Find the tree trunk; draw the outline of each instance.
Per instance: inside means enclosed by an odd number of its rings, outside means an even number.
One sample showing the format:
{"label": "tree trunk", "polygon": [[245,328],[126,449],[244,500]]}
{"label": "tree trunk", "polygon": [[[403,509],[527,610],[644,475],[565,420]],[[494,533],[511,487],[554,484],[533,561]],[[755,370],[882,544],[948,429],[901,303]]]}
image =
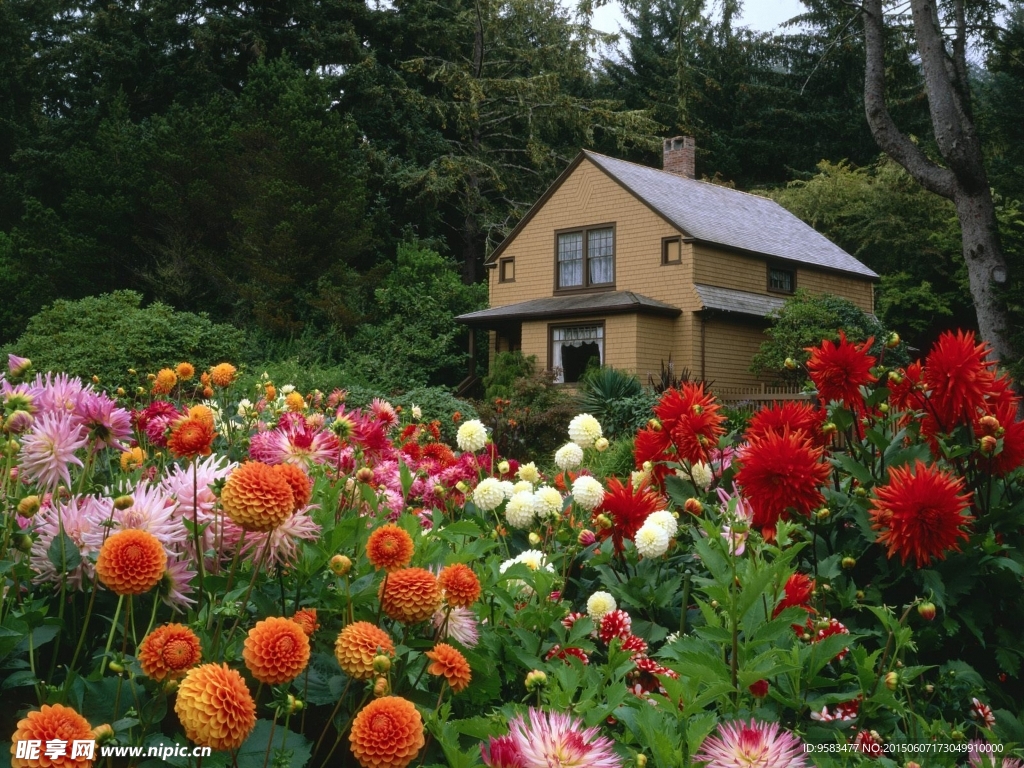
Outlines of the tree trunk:
{"label": "tree trunk", "polygon": [[916,39],[936,142],[947,167],[936,164],[910,138],[899,130],[888,111],[885,95],[884,21],[882,0],[864,0],[863,9],[866,60],[865,77],[865,107],[868,124],[879,147],[905,168],[923,187],[954,202],[962,232],[962,250],[969,274],[971,296],[976,310],[980,336],[991,345],[993,356],[999,359],[1011,359],[1013,351],[1007,335],[1008,323],[994,284],[1007,281],[1007,266],[1000,242],[994,206],[984,166],[980,140],[971,114],[965,55],[966,25],[961,2],[956,2],[954,23],[956,34],[950,55],[940,24],[937,7],[932,0],[910,0]]}

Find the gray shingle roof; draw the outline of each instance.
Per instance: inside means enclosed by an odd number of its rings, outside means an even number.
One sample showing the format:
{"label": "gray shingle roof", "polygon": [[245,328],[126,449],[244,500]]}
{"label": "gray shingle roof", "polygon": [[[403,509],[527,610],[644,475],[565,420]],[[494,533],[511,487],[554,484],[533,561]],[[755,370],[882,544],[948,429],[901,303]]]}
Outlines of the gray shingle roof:
{"label": "gray shingle roof", "polygon": [[876,273],[771,199],[696,180],[584,150],[584,155],[682,231],[696,240],[768,255],[791,261],[872,278],[879,277]]}
{"label": "gray shingle roof", "polygon": [[784,304],[784,299],[719,287],[700,284],[694,285],[704,309],[709,309],[755,316],[763,318],[773,311],[781,308]]}
{"label": "gray shingle roof", "polygon": [[454,318],[461,323],[486,327],[500,322],[578,316],[594,314],[619,314],[634,313],[660,315],[674,317],[682,313],[679,308],[629,291],[608,291],[602,292],[543,298],[463,314]]}

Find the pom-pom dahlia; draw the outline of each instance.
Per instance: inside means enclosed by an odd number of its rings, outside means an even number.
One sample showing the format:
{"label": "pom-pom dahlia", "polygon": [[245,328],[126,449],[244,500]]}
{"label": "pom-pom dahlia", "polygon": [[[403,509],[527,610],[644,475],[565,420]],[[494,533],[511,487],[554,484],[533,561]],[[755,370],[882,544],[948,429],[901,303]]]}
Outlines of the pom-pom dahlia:
{"label": "pom-pom dahlia", "polygon": [[137,656],[144,673],[153,680],[159,681],[183,677],[189,669],[201,661],[201,645],[199,639],[191,629],[181,624],[171,623],[157,628],[145,637],[139,645]]}
{"label": "pom-pom dahlia", "polygon": [[678,531],[678,521],[675,515],[665,510],[660,510],[649,514],[643,525],[655,525],[665,530],[669,537],[675,536]]}
{"label": "pom-pom dahlia", "polygon": [[444,592],[444,597],[448,604],[454,607],[470,607],[481,595],[481,586],[478,578],[470,567],[460,562],[441,569],[438,579],[439,584]]}
{"label": "pom-pom dahlia", "polygon": [[583,449],[573,441],[564,445],[556,451],[554,459],[556,466],[563,471],[567,471],[579,467],[583,460]]}
{"label": "pom-pom dahlia", "polygon": [[[93,760],[78,758],[70,759],[70,745],[75,741],[87,740],[91,742],[95,738],[91,727],[87,720],[74,709],[60,704],[44,705],[38,710],[31,711],[17,723],[17,727],[11,738],[11,768],[91,768]],[[41,743],[40,757],[33,759],[15,757],[19,741],[36,741]],[[53,758],[45,757],[45,747],[49,741],[63,741],[68,748],[65,754]]]}
{"label": "pom-pom dahlia", "polygon": [[662,556],[667,552],[670,544],[670,536],[664,527],[647,522],[637,532],[634,538],[634,543],[639,554],[645,558],[653,558]]}
{"label": "pom-pom dahlia", "polygon": [[473,492],[473,500],[475,505],[481,510],[486,512],[491,511],[498,507],[505,499],[505,494],[500,481],[495,478],[488,477],[483,479],[476,487]]}
{"label": "pom-pom dahlia", "polygon": [[617,605],[613,596],[607,592],[601,591],[597,591],[592,594],[587,602],[587,613],[594,622],[599,622],[607,614],[617,609]]}
{"label": "pom-pom dahlia", "polygon": [[526,490],[515,493],[508,502],[505,511],[506,518],[512,527],[523,530],[527,529],[535,522],[537,502],[533,491]]}
{"label": "pom-pom dahlia", "polygon": [[210,371],[210,379],[214,385],[223,388],[229,387],[234,381],[237,370],[231,363],[222,363],[213,367]]}
{"label": "pom-pom dahlia", "polygon": [[572,486],[572,495],[577,504],[586,510],[591,511],[597,508],[603,501],[605,494],[604,488],[599,481],[592,477],[585,475],[581,475],[574,480]]}
{"label": "pom-pom dahlia", "polygon": [[294,496],[289,483],[275,468],[260,462],[247,462],[234,469],[227,479],[221,493],[221,501],[224,511],[233,522],[247,531],[266,532],[275,528],[294,513]]}
{"label": "pom-pom dahlia", "polygon": [[301,467],[291,463],[275,464],[275,469],[288,484],[292,491],[294,499],[293,509],[297,512],[309,504],[312,496],[312,480]]}
{"label": "pom-pom dahlia", "polygon": [[307,637],[311,637],[320,626],[317,620],[317,612],[315,608],[305,608],[297,611],[290,619],[295,622],[300,626]]}
{"label": "pom-pom dahlia", "polygon": [[203,419],[190,417],[181,419],[172,424],[171,432],[166,445],[175,457],[191,459],[201,456],[210,456],[213,439],[216,435],[213,428],[212,419],[208,422]]}
{"label": "pom-pom dahlia", "polygon": [[544,485],[537,489],[534,495],[535,503],[535,513],[540,518],[556,519],[560,517],[563,510],[564,499],[559,491],[552,486]]}
{"label": "pom-pom dahlia", "polygon": [[255,725],[255,704],[242,676],[225,664],[214,664],[210,663],[189,670],[178,689],[175,710],[188,738],[198,746],[208,746],[215,750],[234,750],[241,746]]}
{"label": "pom-pom dahlia", "polygon": [[137,529],[124,529],[108,537],[101,547],[95,568],[101,582],[118,595],[134,595],[146,593],[160,582],[166,569],[167,557],[164,548],[156,537],[145,531]]}
{"label": "pom-pom dahlia", "polygon": [[568,429],[568,433],[571,441],[584,449],[594,446],[595,442],[602,437],[603,433],[601,426],[597,419],[590,414],[584,413],[576,416],[571,420]]}
{"label": "pom-pom dahlia", "polygon": [[407,768],[425,744],[422,719],[416,707],[409,701],[400,697],[386,696],[372,701],[358,713],[353,721],[349,738],[353,755],[363,768]]}
{"label": "pom-pom dahlia", "polygon": [[394,524],[388,524],[376,529],[370,534],[367,544],[367,557],[375,569],[391,572],[407,566],[411,560],[414,552],[414,543],[411,537],[405,530]]}
{"label": "pom-pom dahlia", "polygon": [[360,680],[365,680],[373,677],[373,658],[378,655],[394,656],[395,650],[393,642],[387,633],[375,625],[361,620],[348,625],[342,629],[336,642],[335,654],[341,668],[349,677]]}
{"label": "pom-pom dahlia", "polygon": [[432,661],[427,667],[427,672],[432,675],[444,677],[454,693],[459,693],[467,687],[471,680],[471,668],[464,656],[452,646],[445,643],[437,643],[432,651],[425,652],[426,657]]}
{"label": "pom-pom dahlia", "polygon": [[394,620],[407,624],[414,624],[430,619],[442,601],[441,588],[436,577],[430,571],[420,568],[406,568],[388,574],[379,591],[379,597],[384,613]]}
{"label": "pom-pom dahlia", "polygon": [[480,420],[470,420],[463,423],[457,431],[456,440],[458,448],[462,451],[474,453],[483,449],[487,442],[487,434],[486,429]]}
{"label": "pom-pom dahlia", "polygon": [[271,685],[276,685],[294,680],[306,667],[310,656],[309,639],[301,626],[290,618],[270,617],[257,623],[249,632],[243,647],[243,658],[247,667],[257,681]]}

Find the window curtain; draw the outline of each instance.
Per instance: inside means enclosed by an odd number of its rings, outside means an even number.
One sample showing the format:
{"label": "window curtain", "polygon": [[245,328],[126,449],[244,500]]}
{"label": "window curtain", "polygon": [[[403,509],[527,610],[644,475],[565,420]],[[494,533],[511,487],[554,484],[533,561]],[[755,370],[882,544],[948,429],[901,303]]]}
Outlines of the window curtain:
{"label": "window curtain", "polygon": [[592,230],[588,232],[588,248],[589,282],[593,284],[606,284],[614,282],[613,239],[613,232],[611,228]]}
{"label": "window curtain", "polygon": [[601,365],[604,361],[603,342],[604,330],[603,326],[577,326],[556,328],[552,332],[553,339],[551,367],[555,374],[555,383],[564,383],[563,350],[567,347],[580,347],[586,344],[596,344]]}
{"label": "window curtain", "polygon": [[570,233],[558,236],[558,284],[559,288],[583,286],[583,238],[582,233]]}

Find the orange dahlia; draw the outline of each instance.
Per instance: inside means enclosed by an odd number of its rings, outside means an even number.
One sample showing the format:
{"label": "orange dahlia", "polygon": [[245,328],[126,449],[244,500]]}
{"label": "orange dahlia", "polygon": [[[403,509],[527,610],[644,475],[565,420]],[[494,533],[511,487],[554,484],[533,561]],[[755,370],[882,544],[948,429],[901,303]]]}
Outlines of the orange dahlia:
{"label": "orange dahlia", "polygon": [[292,391],[286,395],[285,400],[286,409],[291,412],[296,412],[296,413],[304,411],[306,407],[306,402],[302,395],[296,391]]}
{"label": "orange dahlia", "polygon": [[199,456],[210,456],[213,440],[216,435],[213,428],[212,421],[208,422],[204,419],[193,417],[191,411],[189,417],[177,420],[171,427],[171,433],[167,444],[169,449],[175,457],[180,458],[194,459]]}
{"label": "orange dahlia", "polygon": [[[64,768],[91,768],[93,760],[80,758],[70,759],[71,746],[74,741],[86,740],[92,742],[94,738],[92,729],[87,720],[74,709],[60,704],[42,706],[40,710],[31,711],[17,723],[16,729],[11,738],[11,768]],[[16,757],[18,741],[37,741],[41,743],[39,757],[32,759]],[[47,742],[56,740],[66,742],[66,755],[51,758],[44,756]]]}
{"label": "orange dahlia", "polygon": [[289,682],[297,677],[307,666],[310,655],[310,646],[308,637],[302,627],[292,619],[280,617],[270,617],[257,623],[249,632],[243,647],[243,659],[247,667],[257,681],[271,685]]}
{"label": "orange dahlia", "polygon": [[174,371],[168,368],[164,368],[159,371],[156,376],[152,386],[152,392],[155,394],[169,394],[177,383],[177,376]]}
{"label": "orange dahlia", "polygon": [[232,364],[226,362],[217,365],[212,368],[210,372],[210,379],[214,385],[223,388],[230,386],[234,381],[237,370]]}
{"label": "orange dahlia", "polygon": [[363,768],[407,768],[425,744],[422,719],[416,707],[409,701],[401,697],[388,696],[372,700],[354,719],[349,737],[352,753]]}
{"label": "orange dahlia", "polygon": [[290,619],[295,622],[300,626],[307,637],[311,637],[320,626],[317,620],[317,612],[315,608],[299,609]]}
{"label": "orange dahlia", "polygon": [[199,639],[191,629],[181,624],[173,623],[159,627],[146,636],[139,646],[137,655],[144,674],[156,681],[183,677],[189,669],[201,661],[201,647]]}
{"label": "orange dahlia", "polygon": [[479,580],[471,568],[460,562],[442,569],[438,580],[441,587],[444,591],[445,598],[449,605],[456,607],[470,607],[481,595],[481,586]]}
{"label": "orange dahlia", "polygon": [[348,625],[342,629],[336,642],[335,653],[341,669],[351,678],[363,680],[371,678],[374,674],[373,659],[378,655],[394,656],[395,650],[392,640],[386,632],[375,625],[361,620]]}
{"label": "orange dahlia", "polygon": [[183,381],[191,380],[195,374],[195,368],[190,362],[180,362],[176,367],[176,373],[178,378]]}
{"label": "orange dahlia", "polygon": [[440,605],[442,597],[440,586],[436,577],[430,572],[421,568],[406,568],[388,574],[379,591],[379,596],[384,613],[393,619],[406,624],[415,624],[429,619]]}
{"label": "orange dahlia", "polygon": [[868,353],[874,339],[870,338],[859,346],[847,341],[845,332],[839,330],[839,343],[825,339],[819,347],[809,347],[804,350],[810,352],[810,358],[807,363],[808,374],[817,388],[819,396],[822,402],[840,401],[848,408],[855,408],[864,402],[859,387],[877,381],[870,371],[877,359]]}
{"label": "orange dahlia", "polygon": [[446,643],[437,643],[432,651],[425,654],[432,662],[427,668],[427,672],[432,675],[444,677],[454,693],[458,693],[466,688],[471,680],[471,667],[461,652]]}
{"label": "orange dahlia", "polygon": [[199,746],[208,746],[215,750],[233,750],[241,746],[255,725],[255,704],[243,678],[238,672],[224,664],[209,663],[189,670],[178,689],[175,710],[188,738]]}
{"label": "orange dahlia", "polygon": [[382,568],[389,572],[402,568],[408,565],[412,558],[414,550],[414,543],[411,537],[405,530],[394,524],[387,524],[373,531],[369,537],[367,544],[367,557],[377,570]]}
{"label": "orange dahlia", "polygon": [[228,476],[221,493],[221,501],[224,511],[232,521],[247,531],[264,532],[271,531],[290,517],[295,510],[294,495],[289,483],[277,468],[260,462],[247,462],[238,467]]}
{"label": "orange dahlia", "polygon": [[277,393],[276,387],[272,383],[268,383],[264,385],[264,390],[265,396],[267,400],[272,400],[276,399]]}
{"label": "orange dahlia", "polygon": [[214,413],[208,406],[200,404],[191,405],[187,410],[188,418],[200,420],[208,424],[212,429],[214,426]]}
{"label": "orange dahlia", "polygon": [[790,509],[805,516],[823,501],[821,487],[826,481],[831,471],[829,465],[822,460],[823,452],[802,431],[792,432],[786,426],[782,432],[769,432],[759,437],[751,437],[746,447],[741,450],[738,459],[742,466],[734,478],[753,508],[753,524],[771,537],[778,520]]}
{"label": "orange dahlia", "polygon": [[159,540],[149,532],[137,529],[124,529],[108,537],[101,547],[95,568],[101,582],[118,595],[134,595],[146,593],[160,582],[165,572],[167,559],[166,554]]}
{"label": "orange dahlia", "polygon": [[927,465],[917,459],[915,467],[891,468],[889,485],[878,488],[870,511],[873,529],[879,531],[877,542],[886,545],[888,557],[899,556],[903,565],[912,558],[919,568],[927,565],[933,557],[943,559],[948,550],[959,550],[958,539],[967,539],[968,535],[960,526],[974,519],[966,512],[972,500],[972,492],[963,493],[964,480],[933,465]]}
{"label": "orange dahlia", "polygon": [[276,471],[282,476],[291,488],[294,499],[294,511],[300,510],[310,502],[312,491],[312,482],[308,475],[298,466],[290,464],[275,465]]}
{"label": "orange dahlia", "polygon": [[129,473],[142,467],[147,457],[146,452],[140,447],[136,446],[127,451],[121,453],[120,460],[120,465],[123,472]]}

